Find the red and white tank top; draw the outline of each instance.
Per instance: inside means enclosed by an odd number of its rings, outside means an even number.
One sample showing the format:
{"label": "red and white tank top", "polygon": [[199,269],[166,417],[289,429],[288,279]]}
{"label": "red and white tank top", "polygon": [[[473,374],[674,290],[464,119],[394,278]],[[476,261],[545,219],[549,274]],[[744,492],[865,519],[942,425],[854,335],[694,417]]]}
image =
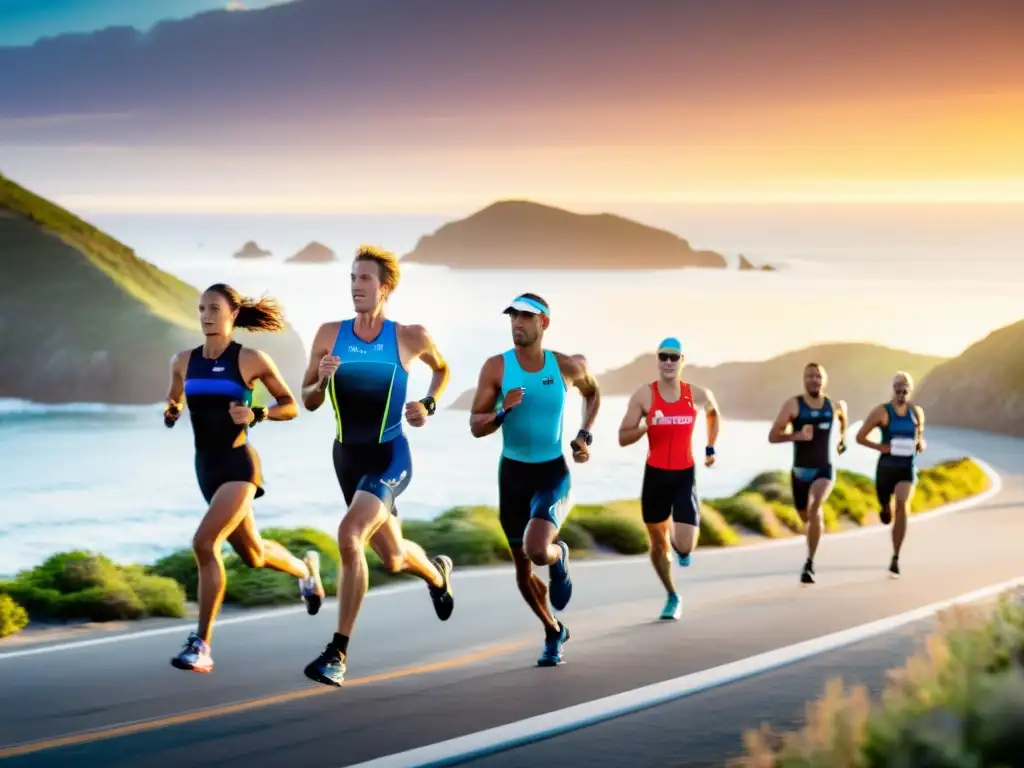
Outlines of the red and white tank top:
{"label": "red and white tank top", "polygon": [[658,382],[650,384],[652,396],[651,406],[646,419],[648,427],[647,433],[649,444],[647,463],[651,467],[670,470],[679,470],[691,468],[694,464],[692,441],[697,413],[690,386],[684,382],[680,382],[680,398],[674,402],[666,402],[659,393]]}

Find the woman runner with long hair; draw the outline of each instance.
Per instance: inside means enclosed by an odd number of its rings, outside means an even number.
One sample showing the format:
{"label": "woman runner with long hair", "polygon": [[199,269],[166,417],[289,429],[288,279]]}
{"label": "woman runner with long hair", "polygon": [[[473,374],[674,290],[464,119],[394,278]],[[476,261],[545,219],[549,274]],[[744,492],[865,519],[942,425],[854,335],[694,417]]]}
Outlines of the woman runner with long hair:
{"label": "woman runner with long hair", "polygon": [[[249,429],[266,420],[285,421],[296,417],[299,408],[270,356],[232,340],[234,328],[277,333],[285,328],[282,312],[273,298],[254,300],[242,297],[233,287],[218,283],[207,289],[200,298],[199,313],[205,340],[202,345],[176,354],[171,363],[171,382],[164,411],[165,424],[172,428],[187,403],[194,434],[196,476],[208,509],[194,536],[193,549],[198,568],[198,628],[189,635],[181,652],[170,661],[176,668],[206,673],[214,669],[210,645],[213,623],[223,601],[227,579],[220,550],[226,540],[250,568],[268,567],[296,577],[309,614],[318,612],[324,593],[319,574],[319,553],[313,550],[300,560],[278,542],[262,539],[255,525],[251,502],[264,495],[260,458],[247,440]],[[255,382],[262,382],[276,403],[268,408],[251,405]]]}

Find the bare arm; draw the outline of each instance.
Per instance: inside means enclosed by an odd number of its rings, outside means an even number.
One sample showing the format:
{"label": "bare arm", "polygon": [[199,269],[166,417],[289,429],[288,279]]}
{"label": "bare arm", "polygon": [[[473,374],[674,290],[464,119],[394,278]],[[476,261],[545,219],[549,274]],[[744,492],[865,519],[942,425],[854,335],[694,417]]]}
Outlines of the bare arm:
{"label": "bare arm", "polygon": [[450,377],[450,369],[438,349],[433,339],[424,327],[420,325],[402,326],[403,335],[408,339],[409,348],[417,350],[417,356],[431,369],[433,373],[426,397],[430,398],[436,401],[445,389]]}
{"label": "bare arm", "polygon": [[882,426],[885,416],[885,409],[881,406],[875,406],[865,420],[856,437],[857,443],[865,447],[882,452],[887,452],[888,447],[868,439],[868,435],[876,428]]}
{"label": "bare arm", "polygon": [[280,374],[279,370],[272,358],[264,352],[249,348],[243,348],[242,352],[243,358],[240,363],[245,365],[246,369],[252,371],[251,380],[258,380],[264,384],[270,394],[274,398],[275,404],[267,409],[265,418],[275,421],[285,421],[293,419],[298,415],[298,406],[292,393]]}
{"label": "bare arm", "polygon": [[786,430],[791,424],[798,414],[798,408],[795,397],[785,400],[770,430],[768,439],[770,443],[776,444],[794,441],[795,433],[791,432],[787,434]]}
{"label": "bare arm", "polygon": [[179,413],[184,407],[184,380],[189,352],[179,352],[172,357],[170,368],[170,380],[168,392],[166,399],[167,406],[164,411],[171,410]]}
{"label": "bare arm", "polygon": [[838,423],[840,428],[839,437],[839,445],[845,445],[848,425],[848,410],[846,400],[839,400],[837,403],[837,409],[836,414]]}
{"label": "bare arm", "polygon": [[914,407],[916,411],[918,419],[917,440],[916,438],[918,452],[923,452],[925,445],[924,435],[925,421],[925,416],[923,408],[915,405]]}
{"label": "bare arm", "polygon": [[711,390],[705,388],[704,392],[703,405],[706,414],[707,434],[707,446],[714,448],[719,434],[720,424],[720,411],[716,400]]}
{"label": "bare arm", "polygon": [[578,390],[584,399],[582,422],[580,431],[590,432],[596,419],[600,406],[600,391],[598,383],[590,372],[585,359],[582,355],[567,356],[556,352],[555,355],[564,378]]}
{"label": "bare arm", "polygon": [[331,353],[333,346],[333,342],[338,332],[338,322],[322,324],[316,334],[310,350],[310,356],[302,383],[302,398],[303,404],[308,411],[315,411],[324,403],[328,380],[321,377],[320,372],[320,365],[322,358]]}
{"label": "bare arm", "polygon": [[626,412],[619,427],[618,436],[619,445],[624,447],[635,443],[640,440],[647,431],[647,426],[645,418],[649,409],[648,400],[650,389],[645,386],[635,391],[629,401]]}
{"label": "bare arm", "polygon": [[488,359],[482,367],[471,410],[470,426],[472,435],[477,438],[484,437],[494,433],[499,429],[501,423],[495,423],[496,417],[495,407],[501,392],[501,378],[503,374],[503,360],[499,355]]}

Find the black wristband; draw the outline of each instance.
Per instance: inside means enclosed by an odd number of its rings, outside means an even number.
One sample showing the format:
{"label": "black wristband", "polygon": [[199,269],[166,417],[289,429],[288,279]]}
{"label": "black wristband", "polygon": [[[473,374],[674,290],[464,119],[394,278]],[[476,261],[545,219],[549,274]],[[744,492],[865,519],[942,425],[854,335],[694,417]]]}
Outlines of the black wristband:
{"label": "black wristband", "polygon": [[503,408],[499,408],[495,415],[494,422],[493,420],[494,425],[500,427],[502,424],[508,412]]}
{"label": "black wristband", "polygon": [[257,406],[251,408],[254,417],[248,426],[252,427],[263,421],[267,418],[268,409],[265,407]]}
{"label": "black wristband", "polygon": [[428,396],[418,401],[420,404],[424,405],[427,411],[428,416],[434,415],[436,410],[436,402],[434,398],[430,396]]}
{"label": "black wristband", "polygon": [[580,429],[577,434],[577,439],[581,439],[588,446],[592,445],[593,436],[590,432],[586,430]]}
{"label": "black wristband", "polygon": [[706,456],[710,457],[715,456],[715,447],[711,445],[707,445],[705,450]]}

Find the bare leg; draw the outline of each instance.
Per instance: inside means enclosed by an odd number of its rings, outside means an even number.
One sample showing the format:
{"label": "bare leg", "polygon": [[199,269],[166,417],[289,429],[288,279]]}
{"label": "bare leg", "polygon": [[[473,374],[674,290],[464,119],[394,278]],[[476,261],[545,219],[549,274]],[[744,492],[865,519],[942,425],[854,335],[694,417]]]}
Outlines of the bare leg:
{"label": "bare leg", "polygon": [[671,560],[671,527],[669,519],[661,523],[647,524],[647,528],[650,541],[650,557],[655,570],[666,591],[671,595],[677,593],[672,573]]}
{"label": "bare leg", "polygon": [[230,482],[221,486],[214,495],[209,508],[198,528],[193,540],[193,548],[198,570],[198,606],[199,612],[197,634],[205,643],[209,644],[214,620],[222,604],[226,583],[226,577],[221,552],[222,545],[227,538],[249,513],[251,503],[256,493],[256,486],[246,482]]}
{"label": "bare leg", "polygon": [[529,521],[526,528],[523,544],[523,548],[530,562],[539,566],[549,566],[559,561],[562,556],[562,549],[553,543],[558,533],[558,528],[546,519],[534,518]]}
{"label": "bare leg", "polygon": [[511,547],[516,575],[517,585],[524,599],[549,632],[556,634],[559,630],[559,624],[549,610],[547,603],[547,587],[541,578],[532,572],[532,563],[521,547]]}
{"label": "bare leg", "polygon": [[801,515],[806,525],[806,532],[808,559],[812,562],[817,551],[823,530],[823,505],[830,494],[833,487],[833,482],[826,478],[819,478],[811,484],[808,494],[808,509]]}
{"label": "bare leg", "polygon": [[339,582],[339,608],[338,633],[345,637],[350,637],[362,602],[368,589],[369,581],[368,565],[365,554],[365,547],[368,541],[387,520],[389,514],[383,503],[373,495],[364,491],[357,491],[349,508],[339,527],[338,539],[342,565],[342,576]]}
{"label": "bare leg", "polygon": [[673,548],[682,556],[692,553],[697,545],[699,537],[699,526],[680,522],[673,521],[672,526],[672,534],[671,538]]}
{"label": "bare leg", "polygon": [[227,540],[242,560],[251,568],[268,568],[288,574],[300,579],[308,578],[310,574],[305,562],[294,555],[282,545],[275,541],[264,539],[259,534],[250,508],[246,516]]}
{"label": "bare leg", "polygon": [[895,488],[895,511],[893,521],[892,538],[894,557],[899,557],[906,533],[909,511],[915,488],[913,484],[906,482],[901,482]]}
{"label": "bare leg", "polygon": [[419,544],[402,538],[401,524],[397,517],[389,514],[387,519],[370,538],[370,545],[380,558],[385,569],[391,573],[407,572],[420,578],[437,589],[445,585],[442,576]]}

